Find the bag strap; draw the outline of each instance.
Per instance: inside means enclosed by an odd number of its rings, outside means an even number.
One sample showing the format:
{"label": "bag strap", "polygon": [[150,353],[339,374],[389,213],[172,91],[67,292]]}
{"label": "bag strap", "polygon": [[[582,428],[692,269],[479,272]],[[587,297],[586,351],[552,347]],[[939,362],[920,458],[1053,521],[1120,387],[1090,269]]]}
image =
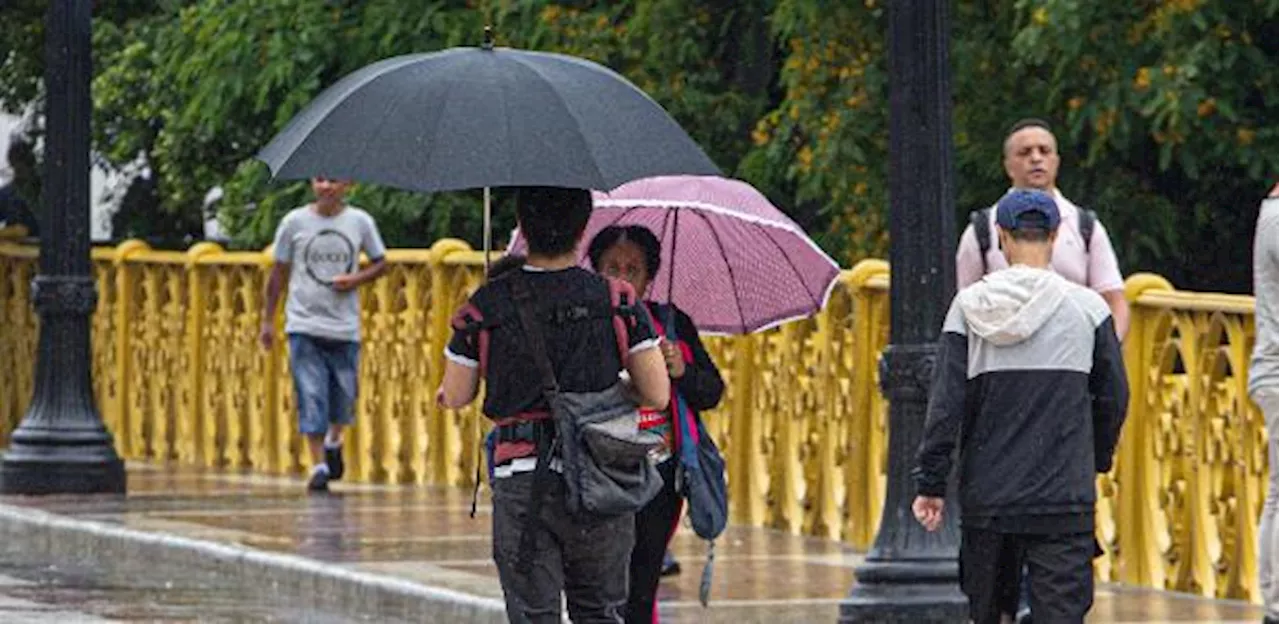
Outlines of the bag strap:
{"label": "bag strap", "polygon": [[[554,447],[559,440],[554,437],[549,439],[544,428],[534,428],[537,454],[526,519],[521,535],[517,553],[516,570],[522,574],[531,572],[536,544],[535,523],[541,523],[541,508],[551,485],[550,465]],[[543,334],[534,313],[535,299],[523,272],[508,279],[527,347],[530,351],[540,375],[541,390],[550,407],[559,390],[554,370],[548,355]]]}
{"label": "bag strap", "polygon": [[[1095,211],[1088,209],[1081,209],[1079,216],[1079,232],[1083,241],[1083,247],[1087,257],[1090,253],[1090,248],[1094,226],[1097,220],[1097,216]],[[1085,285],[1089,287],[1091,280],[1090,270],[1092,263],[1090,258],[1086,258],[1085,267]]]}
{"label": "bag strap", "polygon": [[629,355],[630,320],[633,324],[638,320],[637,308],[647,313],[643,303],[637,301],[634,290],[629,283],[615,278],[607,277],[610,293],[611,318],[621,366],[625,368]]}
{"label": "bag strap", "polygon": [[472,303],[468,301],[455,313],[450,322],[452,328],[457,331],[463,332],[474,337],[479,358],[479,376],[484,379],[487,369],[491,328],[495,325],[485,318],[482,312]]}
{"label": "bag strap", "polygon": [[991,238],[990,208],[986,208],[971,211],[969,215],[969,219],[979,246],[980,253],[980,257],[982,261],[984,276],[989,270],[987,254],[991,247],[992,237]]}
{"label": "bag strap", "polygon": [[1079,220],[1079,232],[1082,238],[1086,254],[1090,252],[1091,243],[1094,226],[1097,220],[1097,215],[1094,210],[1086,209],[1081,209]]}
{"label": "bag strap", "polygon": [[526,346],[529,350],[539,374],[542,393],[549,403],[559,391],[558,381],[546,350],[545,340],[534,311],[536,303],[527,280],[527,276],[522,273],[509,279],[513,298],[525,339]]}

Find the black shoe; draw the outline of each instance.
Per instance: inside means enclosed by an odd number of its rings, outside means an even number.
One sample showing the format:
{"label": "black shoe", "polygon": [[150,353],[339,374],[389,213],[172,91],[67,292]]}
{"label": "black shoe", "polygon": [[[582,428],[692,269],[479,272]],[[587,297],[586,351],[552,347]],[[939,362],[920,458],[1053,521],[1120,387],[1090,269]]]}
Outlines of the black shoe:
{"label": "black shoe", "polygon": [[681,567],[678,561],[672,560],[666,563],[665,561],[659,576],[664,577],[679,575],[681,572]]}
{"label": "black shoe", "polygon": [[329,489],[328,485],[330,480],[330,476],[327,470],[313,470],[307,485],[307,490],[313,492],[327,492]]}
{"label": "black shoe", "polygon": [[324,450],[325,462],[328,468],[328,476],[329,480],[340,480],[343,476],[345,467],[343,459],[341,446],[332,447],[326,446]]}

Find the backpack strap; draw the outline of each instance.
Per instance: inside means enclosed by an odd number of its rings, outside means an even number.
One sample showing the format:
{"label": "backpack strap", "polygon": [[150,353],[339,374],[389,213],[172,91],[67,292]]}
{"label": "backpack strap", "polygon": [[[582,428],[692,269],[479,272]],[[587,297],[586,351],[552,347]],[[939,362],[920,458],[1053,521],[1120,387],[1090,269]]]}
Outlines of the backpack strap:
{"label": "backpack strap", "polygon": [[969,214],[969,219],[979,246],[984,276],[989,270],[987,258],[987,254],[991,247],[992,238],[991,235],[990,208],[984,208],[971,211]]}
{"label": "backpack strap", "polygon": [[[536,544],[535,527],[542,522],[540,515],[543,502],[548,495],[553,478],[550,473],[550,463],[558,440],[553,433],[549,439],[545,428],[537,428],[536,443],[537,454],[526,519],[520,536],[515,567],[522,574],[528,574],[532,567]],[[522,273],[508,278],[512,295],[527,348],[539,373],[542,392],[553,410],[553,400],[560,391],[554,369],[547,352],[543,333],[535,312],[536,302],[526,276]]]}
{"label": "backpack strap", "polygon": [[1094,210],[1081,208],[1079,218],[1079,232],[1082,238],[1086,254],[1090,253],[1091,242],[1095,224],[1097,220],[1097,215]]}
{"label": "backpack strap", "polygon": [[450,323],[452,328],[472,336],[477,342],[477,351],[479,355],[479,374],[483,379],[487,366],[489,345],[492,327],[492,323],[487,323],[483,314],[473,303],[467,302],[455,313]]}
{"label": "backpack strap", "polygon": [[630,353],[629,344],[630,329],[640,321],[639,311],[644,311],[647,315],[647,310],[639,310],[644,304],[637,301],[634,289],[629,283],[615,278],[607,277],[610,293],[610,302],[613,309],[612,322],[621,364],[625,368]]}
{"label": "backpack strap", "polygon": [[[1090,252],[1092,237],[1097,218],[1096,212],[1090,209],[1081,208],[1079,216],[1079,232],[1083,242],[1083,246],[1086,256],[1089,256]],[[1085,270],[1085,285],[1091,287],[1091,263],[1090,259],[1086,257]]]}

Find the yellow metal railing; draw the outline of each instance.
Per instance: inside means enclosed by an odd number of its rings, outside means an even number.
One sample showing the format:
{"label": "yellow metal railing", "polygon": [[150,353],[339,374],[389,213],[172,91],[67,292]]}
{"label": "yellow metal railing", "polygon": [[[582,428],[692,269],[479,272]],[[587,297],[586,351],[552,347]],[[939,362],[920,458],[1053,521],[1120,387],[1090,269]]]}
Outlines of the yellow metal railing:
{"label": "yellow metal railing", "polygon": [[[1251,297],[1177,292],[1158,276],[1138,275],[1127,281],[1134,322],[1125,350],[1133,396],[1114,473],[1099,478],[1098,535],[1107,553],[1095,562],[1099,578],[1215,596],[1256,599],[1254,537],[1266,470],[1265,429],[1244,391],[1253,328]],[[100,304],[93,318],[93,369],[98,405],[123,457],[297,474],[305,465],[283,345],[264,351],[257,338],[269,252],[228,252],[204,242],[184,252],[154,251],[139,241],[91,251]],[[707,339],[729,385],[724,402],[706,421],[728,458],[732,520],[869,546],[878,527],[886,479],[887,407],[877,387],[877,360],[888,339],[888,265],[870,259],[843,273],[828,306],[814,318],[748,337]],[[442,240],[427,250],[391,250],[387,275],[363,290],[363,339],[358,420],[347,442],[349,472],[360,481],[469,485],[479,459],[479,443],[488,426],[475,407],[447,412],[433,403],[451,314],[482,281],[482,255],[457,240]],[[0,240],[0,442],[20,420],[31,394],[38,321],[30,306],[29,284],[37,269],[35,248]]]}
{"label": "yellow metal railing", "polygon": [[1187,591],[1208,596],[1259,599],[1255,581],[1257,520],[1265,492],[1267,457],[1265,431],[1261,414],[1247,397],[1247,369],[1253,342],[1253,299],[1245,296],[1179,292],[1160,276],[1141,274],[1127,279],[1127,293],[1134,311],[1131,334],[1124,347],[1132,397],[1114,474],[1101,479],[1100,534],[1107,540],[1108,559],[1114,578],[1133,584]]}

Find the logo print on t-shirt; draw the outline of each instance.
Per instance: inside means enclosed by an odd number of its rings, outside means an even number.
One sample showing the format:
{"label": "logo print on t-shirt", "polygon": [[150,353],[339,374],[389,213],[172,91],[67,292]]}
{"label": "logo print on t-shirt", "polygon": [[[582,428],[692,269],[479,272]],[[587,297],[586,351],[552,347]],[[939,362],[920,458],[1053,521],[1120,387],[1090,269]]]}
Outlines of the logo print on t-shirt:
{"label": "logo print on t-shirt", "polygon": [[324,229],[315,234],[307,243],[303,251],[303,262],[307,275],[322,285],[332,286],[334,277],[351,272],[355,269],[355,244],[339,231],[331,229]]}

